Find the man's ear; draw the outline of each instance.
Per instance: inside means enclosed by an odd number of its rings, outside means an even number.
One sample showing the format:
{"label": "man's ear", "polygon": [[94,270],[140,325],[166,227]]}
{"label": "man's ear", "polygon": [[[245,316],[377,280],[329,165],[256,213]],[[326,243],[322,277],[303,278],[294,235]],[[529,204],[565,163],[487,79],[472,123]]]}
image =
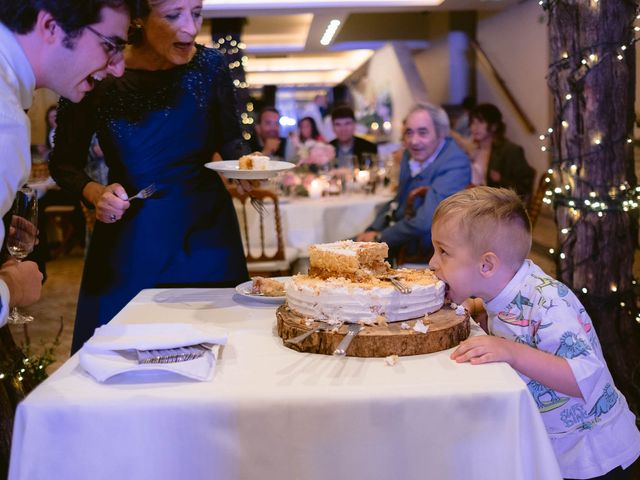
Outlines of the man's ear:
{"label": "man's ear", "polygon": [[500,259],[494,252],[490,251],[482,254],[480,262],[480,274],[485,278],[489,278],[495,274],[496,274],[500,265]]}
{"label": "man's ear", "polygon": [[56,21],[51,14],[43,10],[39,10],[34,28],[34,29],[43,39],[47,43],[54,43],[56,40],[59,34],[63,33]]}

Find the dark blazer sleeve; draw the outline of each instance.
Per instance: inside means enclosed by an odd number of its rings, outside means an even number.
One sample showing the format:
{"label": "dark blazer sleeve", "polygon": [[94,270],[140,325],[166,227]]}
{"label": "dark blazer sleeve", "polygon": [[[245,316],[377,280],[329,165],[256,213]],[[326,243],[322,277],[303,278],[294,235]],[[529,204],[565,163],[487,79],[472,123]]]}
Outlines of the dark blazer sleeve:
{"label": "dark blazer sleeve", "polygon": [[[535,175],[535,171],[528,163],[525,157],[523,148],[508,141],[504,141],[503,143],[492,146],[492,151],[488,167],[487,178],[487,185],[497,187],[512,188],[525,202],[531,195]],[[491,170],[497,170],[500,174],[500,181],[496,182],[492,180],[490,176]]]}
{"label": "dark blazer sleeve", "polygon": [[451,139],[447,139],[447,143],[443,150],[433,164],[429,166],[423,174],[427,176],[425,184],[429,186],[424,202],[419,206],[414,217],[408,219],[404,218],[381,232],[381,240],[392,246],[398,246],[419,239],[425,244],[430,244],[431,238],[431,225],[433,214],[437,206],[441,201],[454,193],[463,189],[470,183],[471,177],[470,161],[466,155]]}
{"label": "dark blazer sleeve", "polygon": [[55,134],[54,148],[49,157],[49,169],[52,177],[60,187],[82,198],[82,191],[86,184],[92,181],[85,171],[91,139],[95,131],[95,114],[93,110],[91,93],[79,103],[75,104],[64,98],[60,99],[58,106],[57,123]]}
{"label": "dark blazer sleeve", "polygon": [[213,121],[213,131],[212,129],[214,151],[219,153],[223,159],[235,159],[250,152],[250,146],[243,140],[236,94],[228,68],[222,54],[212,49],[207,49],[214,77],[214,94],[210,108]]}

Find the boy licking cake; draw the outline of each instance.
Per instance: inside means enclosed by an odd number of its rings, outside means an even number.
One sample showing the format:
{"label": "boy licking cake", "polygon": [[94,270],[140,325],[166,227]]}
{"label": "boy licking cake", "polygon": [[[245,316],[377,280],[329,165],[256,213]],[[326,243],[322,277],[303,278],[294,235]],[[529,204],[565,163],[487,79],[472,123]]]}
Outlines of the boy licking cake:
{"label": "boy licking cake", "polygon": [[531,245],[531,226],[524,207],[516,194],[510,190],[485,187],[476,187],[456,193],[443,201],[434,212],[432,233],[435,256],[429,261],[437,276],[449,286],[449,295],[452,301],[461,303],[470,297],[479,297],[484,301],[488,316],[488,336],[471,337],[461,343],[451,356],[455,361],[478,364],[503,361],[510,364],[525,381],[540,411],[565,478],[626,478],[625,469],[640,456],[640,434],[624,397],[616,388],[603,357],[599,341],[590,318],[576,296],[564,285],[546,274],[530,260],[526,259]]}

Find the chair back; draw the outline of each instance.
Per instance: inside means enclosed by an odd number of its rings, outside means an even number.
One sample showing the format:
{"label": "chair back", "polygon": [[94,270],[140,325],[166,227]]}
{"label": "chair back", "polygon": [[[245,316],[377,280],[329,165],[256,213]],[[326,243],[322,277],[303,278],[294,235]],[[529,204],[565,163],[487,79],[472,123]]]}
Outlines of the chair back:
{"label": "chair back", "polygon": [[424,198],[429,188],[428,186],[419,186],[410,191],[407,197],[407,204],[405,210],[405,218],[412,218],[415,216],[416,212],[414,205],[417,198]]}
{"label": "chair back", "polygon": [[550,176],[548,172],[545,172],[545,174],[541,176],[536,190],[531,198],[527,207],[527,211],[529,215],[532,230],[535,225],[541,210],[544,197],[550,181]]}
{"label": "chair back", "polygon": [[[232,186],[229,190],[236,206],[236,210],[241,229],[248,268],[251,272],[251,263],[270,261],[284,261],[286,257],[278,197],[275,192],[265,189],[254,189],[249,193],[239,193],[236,188]],[[252,204],[252,197],[255,201],[262,202],[264,208],[255,208]]]}

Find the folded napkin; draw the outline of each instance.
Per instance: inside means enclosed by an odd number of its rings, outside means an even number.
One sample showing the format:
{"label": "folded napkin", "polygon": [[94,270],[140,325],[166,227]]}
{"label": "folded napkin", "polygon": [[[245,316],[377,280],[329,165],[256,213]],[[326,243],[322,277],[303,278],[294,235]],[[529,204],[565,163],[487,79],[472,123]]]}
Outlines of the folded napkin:
{"label": "folded napkin", "polygon": [[[217,327],[203,324],[151,324],[105,325],[95,330],[94,336],[87,341],[80,351],[80,365],[97,380],[102,382],[115,375],[127,372],[154,371],[167,371],[201,381],[210,380],[213,376],[215,363],[220,345],[226,344],[227,332]],[[147,350],[168,349],[195,345],[200,343],[213,344],[212,349],[199,358],[183,362],[139,364],[137,350]]]}

